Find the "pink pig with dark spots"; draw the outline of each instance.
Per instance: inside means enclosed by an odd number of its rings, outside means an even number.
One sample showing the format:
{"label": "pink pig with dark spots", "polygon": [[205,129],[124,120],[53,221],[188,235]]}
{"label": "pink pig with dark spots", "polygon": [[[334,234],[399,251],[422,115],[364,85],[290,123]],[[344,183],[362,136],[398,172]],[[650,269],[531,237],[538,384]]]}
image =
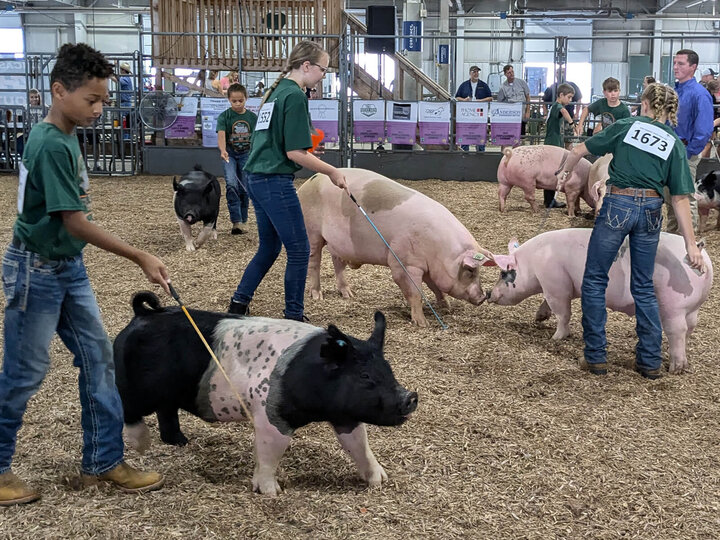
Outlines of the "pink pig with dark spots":
{"label": "pink pig with dark spots", "polygon": [[[542,293],[545,299],[536,313],[536,321],[547,320],[553,312],[557,319],[557,328],[552,338],[559,340],[570,335],[571,300],[580,297],[588,244],[592,229],[564,229],[541,234],[520,245],[514,240],[509,243],[509,255],[492,255],[492,259],[501,268],[501,277],[489,294],[488,302],[503,305],[514,305],[531,296]],[[686,254],[684,240],[681,236],[661,232],[657,251],[653,281],[658,302],[663,330],[668,339],[670,356],[670,373],[680,373],[689,367],[686,352],[686,341],[696,326],[699,309],[708,297],[713,282],[713,270],[709,255],[703,250],[706,272],[700,275],[682,260]],[[610,270],[606,299],[608,308],[631,315],[635,313],[634,301],[630,289],[630,256],[627,238]]]}
{"label": "pink pig with dark spots", "polygon": [[[504,150],[505,157],[500,162],[497,172],[499,203],[500,212],[504,212],[506,207],[506,199],[513,186],[518,186],[523,192],[526,200],[531,206],[533,212],[538,212],[538,206],[535,200],[535,189],[556,189],[558,180],[555,173],[560,170],[569,153],[565,148],[548,145],[538,145],[536,146],[524,146]],[[566,195],[568,214],[572,218],[579,207],[579,198],[583,199],[590,207],[595,208],[595,202],[588,192],[586,185],[591,165],[586,159],[582,158],[565,181],[563,189]]]}
{"label": "pink pig with dark spots", "polygon": [[375,328],[367,341],[344,334],[332,324],[325,329],[300,322],[193,310],[188,311],[209,343],[231,382],[231,387],[178,306],[163,308],[154,293],[140,292],[133,299],[134,318],[115,340],[114,353],[117,386],[122,400],[126,432],[131,446],[141,450],[149,445],[149,433],[142,417],[157,413],[161,439],[168,444],[183,446],[188,440],[180,429],[178,410],[183,409],[209,422],[234,422],[247,420],[236,391],[252,416],[255,433],[255,469],[252,482],[254,490],[273,496],[280,491],[275,472],[295,430],[312,422],[327,422],[331,424],[341,445],[354,460],[361,476],[371,486],[377,486],[388,477],[368,446],[365,423],[394,426],[404,423],[417,407],[417,393],[408,391],[398,383],[383,353],[385,318],[379,311],[375,315]]}

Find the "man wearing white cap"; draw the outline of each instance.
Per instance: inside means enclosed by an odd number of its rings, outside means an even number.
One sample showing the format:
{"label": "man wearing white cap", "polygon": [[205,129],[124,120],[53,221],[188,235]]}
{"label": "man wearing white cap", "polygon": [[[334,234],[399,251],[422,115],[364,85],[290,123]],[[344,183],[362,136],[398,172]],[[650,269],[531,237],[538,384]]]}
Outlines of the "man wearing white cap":
{"label": "man wearing white cap", "polygon": [[701,73],[701,83],[705,83],[705,85],[712,80],[714,80],[717,73],[711,68],[705,68]]}

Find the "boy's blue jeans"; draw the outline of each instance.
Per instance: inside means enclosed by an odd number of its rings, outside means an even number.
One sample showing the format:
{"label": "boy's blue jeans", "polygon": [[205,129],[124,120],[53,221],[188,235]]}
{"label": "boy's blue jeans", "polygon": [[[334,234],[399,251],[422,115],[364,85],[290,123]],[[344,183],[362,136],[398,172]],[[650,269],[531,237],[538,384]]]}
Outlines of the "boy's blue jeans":
{"label": "boy's blue jeans", "polygon": [[589,242],[581,294],[583,335],[585,343],[584,355],[588,364],[606,363],[606,291],[609,279],[608,273],[625,238],[629,236],[629,247],[631,263],[630,289],[634,300],[638,341],[636,348],[636,367],[641,370],[653,370],[661,368],[661,351],[662,329],[658,305],[653,284],[655,260],[662,222],[662,198],[622,195],[608,193],[598,214]]}
{"label": "boy's blue jeans", "polygon": [[66,346],[74,355],[74,365],[79,368],[79,389],[82,412],[83,446],[82,471],[96,476],[112,469],[123,460],[124,447],[122,438],[123,409],[115,382],[112,347],[101,320],[99,308],[90,284],[81,255],[61,260],[49,260],[25,249],[22,244],[18,247],[9,246],[2,261],[3,285],[5,297],[4,340],[4,358],[0,381],[0,474],[10,469],[17,436],[28,401],[38,390],[50,366],[49,345],[56,331]]}
{"label": "boy's blue jeans", "polygon": [[307,275],[310,249],[301,207],[293,183],[294,175],[269,175],[246,173],[248,190],[255,210],[259,239],[258,251],[248,265],[233,297],[234,302],[249,304],[258,286],[277,258],[283,245],[287,253],[287,262],[284,281],[285,297],[285,317],[301,320],[304,313],[304,292]]}
{"label": "boy's blue jeans", "polygon": [[223,161],[223,165],[225,177],[227,205],[230,217],[232,223],[246,223],[248,218],[249,199],[247,192],[247,184],[243,168],[249,156],[249,152],[238,153],[228,150],[229,162]]}

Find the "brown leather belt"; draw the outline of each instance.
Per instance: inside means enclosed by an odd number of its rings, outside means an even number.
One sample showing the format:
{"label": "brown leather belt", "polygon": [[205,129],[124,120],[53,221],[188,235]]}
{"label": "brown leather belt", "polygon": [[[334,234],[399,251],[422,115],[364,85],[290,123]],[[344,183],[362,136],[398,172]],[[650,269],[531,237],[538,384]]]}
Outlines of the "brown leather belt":
{"label": "brown leather belt", "polygon": [[646,197],[661,197],[655,189],[628,188],[620,188],[612,185],[609,193],[624,195]]}

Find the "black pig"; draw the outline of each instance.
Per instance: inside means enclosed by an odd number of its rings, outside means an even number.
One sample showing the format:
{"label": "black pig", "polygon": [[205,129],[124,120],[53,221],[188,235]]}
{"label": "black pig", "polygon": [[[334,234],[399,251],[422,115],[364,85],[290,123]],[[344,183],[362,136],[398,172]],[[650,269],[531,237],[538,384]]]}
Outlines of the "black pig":
{"label": "black pig", "polygon": [[[174,198],[174,208],[186,246],[187,251],[193,251],[203,245],[212,234],[213,239],[217,238],[216,224],[219,212],[219,205],[221,193],[219,183],[216,177],[204,171],[200,166],[196,165],[194,169],[181,177],[180,182],[173,178]],[[191,225],[201,220],[204,226],[197,239],[193,242]]]}

